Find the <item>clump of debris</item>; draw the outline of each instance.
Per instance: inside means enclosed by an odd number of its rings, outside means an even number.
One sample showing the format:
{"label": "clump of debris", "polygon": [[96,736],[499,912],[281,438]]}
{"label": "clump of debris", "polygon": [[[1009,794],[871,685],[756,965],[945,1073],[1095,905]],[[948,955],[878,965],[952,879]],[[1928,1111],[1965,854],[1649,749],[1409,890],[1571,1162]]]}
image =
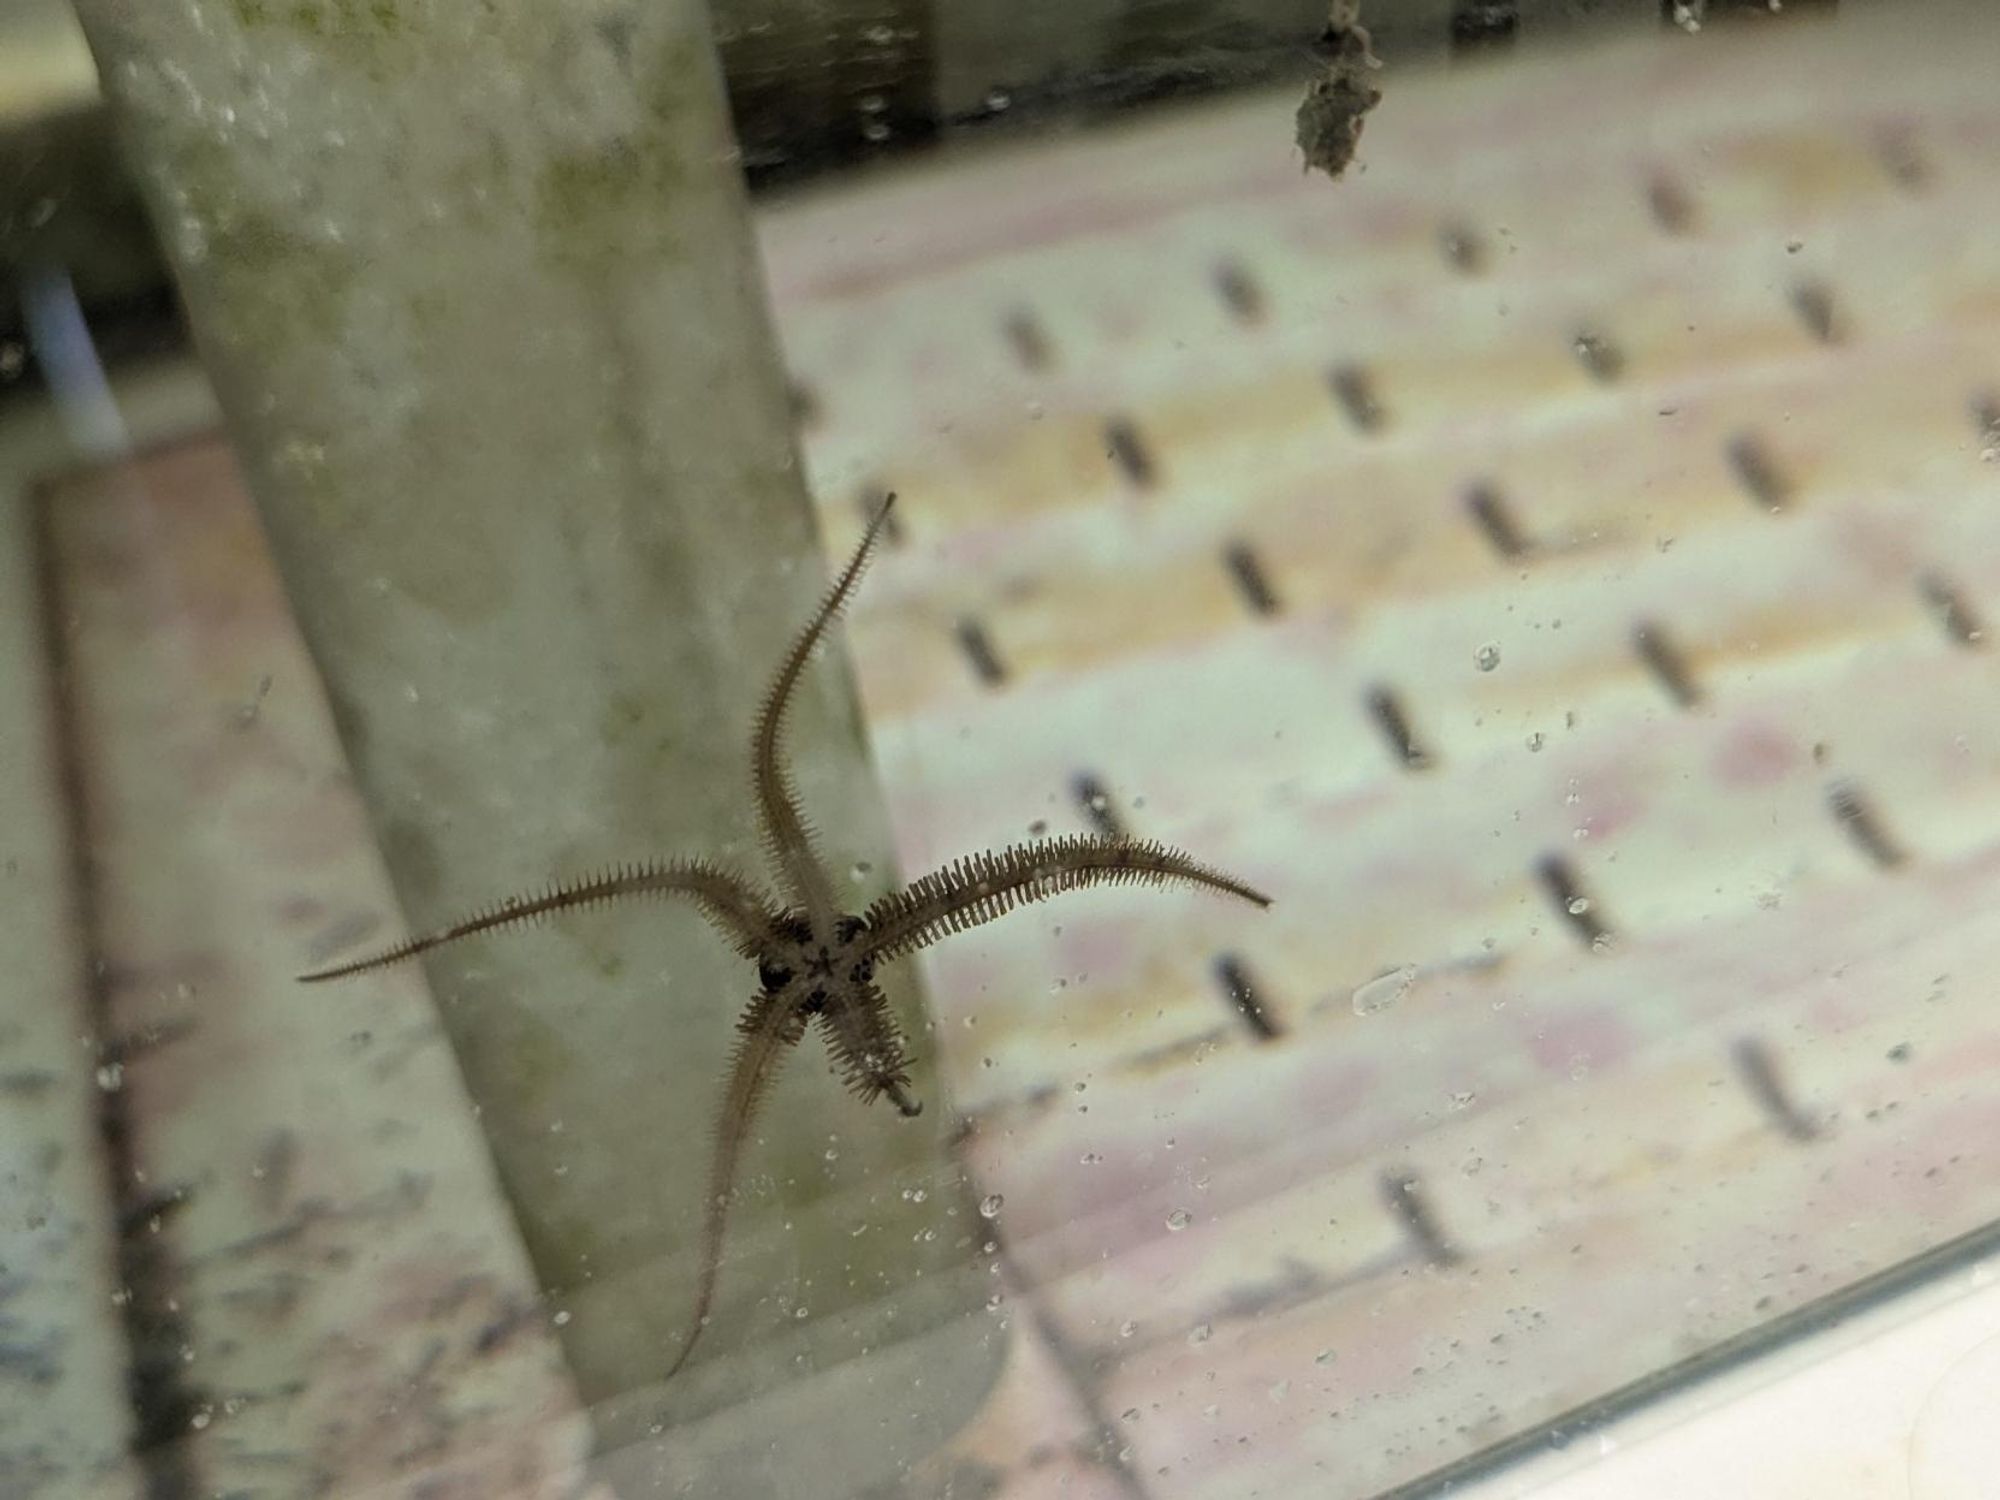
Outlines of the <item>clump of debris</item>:
{"label": "clump of debris", "polygon": [[1311,83],[1297,113],[1297,142],[1304,155],[1306,169],[1318,168],[1334,179],[1340,177],[1355,155],[1366,114],[1381,100],[1381,91],[1373,85],[1373,75],[1382,65],[1373,52],[1368,32],[1359,23],[1360,0],[1332,0],[1327,26],[1314,44],[1314,54],[1322,60],[1325,72]]}

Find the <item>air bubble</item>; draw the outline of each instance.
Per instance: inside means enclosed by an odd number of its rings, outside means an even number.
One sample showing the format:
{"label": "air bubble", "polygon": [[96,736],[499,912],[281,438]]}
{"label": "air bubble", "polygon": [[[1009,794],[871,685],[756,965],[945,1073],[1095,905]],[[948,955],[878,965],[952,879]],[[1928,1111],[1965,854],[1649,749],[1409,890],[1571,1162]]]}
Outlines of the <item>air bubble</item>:
{"label": "air bubble", "polygon": [[1402,965],[1374,978],[1356,989],[1352,997],[1352,1009],[1357,1016],[1367,1016],[1389,1008],[1403,998],[1413,986],[1418,976],[1418,969],[1413,965]]}
{"label": "air bubble", "polygon": [[1474,659],[1477,669],[1483,672],[1492,672],[1500,664],[1501,654],[1498,644],[1489,642],[1479,646],[1475,652]]}
{"label": "air bubble", "polygon": [[1176,1208],[1167,1215],[1165,1222],[1167,1227],[1170,1231],[1177,1232],[1189,1226],[1192,1217],[1190,1212],[1183,1208]]}

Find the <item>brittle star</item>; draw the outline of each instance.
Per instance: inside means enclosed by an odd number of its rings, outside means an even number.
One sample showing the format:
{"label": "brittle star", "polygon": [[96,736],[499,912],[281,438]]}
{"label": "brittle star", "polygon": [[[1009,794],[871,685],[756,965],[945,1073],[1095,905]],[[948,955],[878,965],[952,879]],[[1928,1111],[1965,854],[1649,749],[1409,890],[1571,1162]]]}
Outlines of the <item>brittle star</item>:
{"label": "brittle star", "polygon": [[756,966],[760,988],[735,1023],[738,1037],[719,1113],[691,1320],[668,1377],[683,1367],[710,1313],[738,1158],[783,1056],[815,1021],[850,1089],[865,1103],[885,1094],[906,1118],[920,1114],[921,1104],[910,1095],[906,1045],[874,976],[879,965],[1058,893],[1097,885],[1181,883],[1225,892],[1265,908],[1268,896],[1163,844],[1120,836],[1069,835],[968,855],[877,899],[861,914],[843,912],[780,751],[793,690],[814,648],[853,591],[894,500],[892,495],[877,512],[850,562],[785,657],[754,721],[751,752],[753,792],[766,850],[789,904],[776,905],[762,889],[701,858],[629,864],[497,902],[463,921],[362,958],[301,975],[308,983],[375,971],[464,938],[569,910],[641,895],[685,897]]}

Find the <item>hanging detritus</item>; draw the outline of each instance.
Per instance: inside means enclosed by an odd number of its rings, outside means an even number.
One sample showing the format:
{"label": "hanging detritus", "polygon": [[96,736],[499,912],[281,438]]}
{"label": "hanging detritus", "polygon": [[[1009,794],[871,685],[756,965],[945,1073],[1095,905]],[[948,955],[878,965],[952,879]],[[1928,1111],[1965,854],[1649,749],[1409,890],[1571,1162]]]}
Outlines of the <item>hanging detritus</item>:
{"label": "hanging detritus", "polygon": [[1331,0],[1328,24],[1313,46],[1324,65],[1324,72],[1311,83],[1297,113],[1297,141],[1307,169],[1318,168],[1334,179],[1340,177],[1355,155],[1366,114],[1380,102],[1381,94],[1372,77],[1382,64],[1373,52],[1368,32],[1359,24],[1360,0]]}

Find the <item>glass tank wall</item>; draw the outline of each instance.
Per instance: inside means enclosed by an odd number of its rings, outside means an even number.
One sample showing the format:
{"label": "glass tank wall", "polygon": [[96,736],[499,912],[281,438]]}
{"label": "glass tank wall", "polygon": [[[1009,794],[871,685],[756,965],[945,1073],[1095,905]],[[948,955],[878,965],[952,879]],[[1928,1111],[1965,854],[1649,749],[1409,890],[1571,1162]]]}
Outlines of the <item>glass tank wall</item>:
{"label": "glass tank wall", "polygon": [[[0,982],[0,1493],[15,1495],[1574,1496],[1662,1411],[1826,1363],[1825,1333],[1982,1288],[2000,1248],[1991,1008],[2000,746],[1986,617],[2000,605],[1999,113],[1988,78],[2000,17],[1956,4],[1135,3],[306,4],[77,2],[0,16],[0,935],[12,960]],[[1950,1377],[1924,1376],[1881,1495],[1968,1495],[1983,1365],[1963,1333]]]}

